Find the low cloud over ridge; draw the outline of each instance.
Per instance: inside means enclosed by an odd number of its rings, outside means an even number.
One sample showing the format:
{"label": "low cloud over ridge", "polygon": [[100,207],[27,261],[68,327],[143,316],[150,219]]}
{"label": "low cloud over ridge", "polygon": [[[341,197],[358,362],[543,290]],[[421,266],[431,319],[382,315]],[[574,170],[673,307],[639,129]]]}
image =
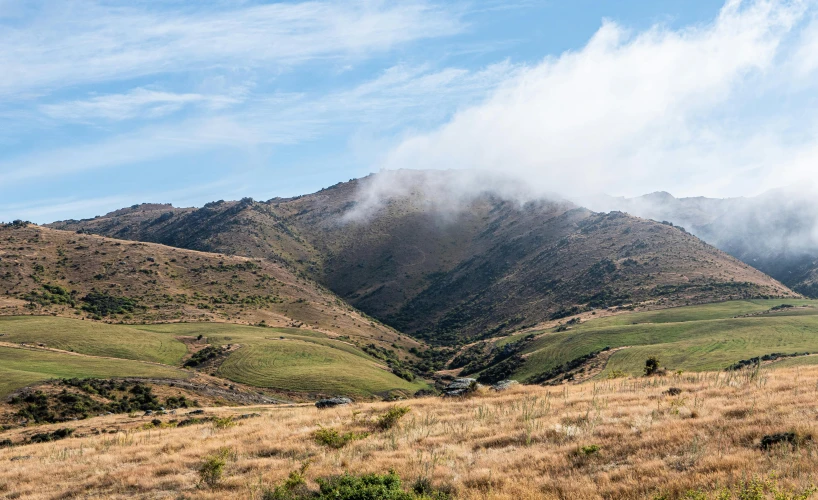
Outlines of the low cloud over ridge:
{"label": "low cloud over ridge", "polygon": [[[482,103],[463,109],[438,129],[408,136],[386,155],[380,165],[387,169],[469,169],[501,172],[523,181],[531,190],[558,192],[571,196],[603,191],[615,195],[635,195],[657,190],[670,190],[679,195],[752,195],[811,175],[818,156],[818,123],[809,98],[818,88],[815,82],[816,57],[808,48],[818,46],[818,27],[808,22],[817,9],[814,1],[729,1],[713,22],[675,30],[659,25],[635,34],[612,22],[605,22],[583,49],[543,61],[514,73]],[[363,195],[370,200],[379,193],[367,192]],[[384,194],[391,189],[380,184]]]}

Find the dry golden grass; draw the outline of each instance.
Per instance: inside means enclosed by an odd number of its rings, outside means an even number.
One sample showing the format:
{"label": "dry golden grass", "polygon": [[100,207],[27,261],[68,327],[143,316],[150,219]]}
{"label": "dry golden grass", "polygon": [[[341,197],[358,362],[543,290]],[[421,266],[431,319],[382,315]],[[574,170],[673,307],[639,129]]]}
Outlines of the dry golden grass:
{"label": "dry golden grass", "polygon": [[[818,366],[740,373],[710,373],[652,378],[635,378],[552,388],[519,386],[502,393],[484,391],[467,400],[419,399],[403,402],[412,409],[392,431],[377,431],[373,423],[391,404],[376,403],[326,410],[306,406],[211,409],[206,413],[221,416],[255,411],[262,416],[238,421],[238,425],[217,430],[212,424],[138,431],[151,417],[110,416],[77,423],[77,437],[57,442],[0,449],[0,494],[10,498],[260,498],[262,489],[274,485],[309,460],[308,480],[340,473],[386,472],[392,467],[409,483],[421,477],[454,489],[457,499],[534,499],[653,498],[661,493],[675,499],[692,489],[711,491],[757,476],[765,478],[775,472],[779,486],[800,490],[814,483],[818,469],[818,443],[808,441],[797,447],[782,445],[763,452],[758,445],[763,435],[791,431],[803,436],[816,435]],[[200,487],[197,471],[206,457],[227,446],[229,451],[224,479],[217,488]],[[344,432],[368,431],[372,434],[336,450],[314,442],[314,432],[321,426]],[[60,427],[46,426],[3,433],[0,438],[22,439],[24,435]],[[665,393],[670,386],[683,389],[678,396]],[[93,427],[104,434],[91,435]]]}

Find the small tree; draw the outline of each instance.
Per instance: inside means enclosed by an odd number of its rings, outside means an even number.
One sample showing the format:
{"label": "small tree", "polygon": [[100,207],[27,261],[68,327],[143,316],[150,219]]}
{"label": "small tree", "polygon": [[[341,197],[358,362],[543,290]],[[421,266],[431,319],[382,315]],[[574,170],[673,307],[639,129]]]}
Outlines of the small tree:
{"label": "small tree", "polygon": [[644,371],[645,376],[650,376],[654,374],[658,371],[659,367],[659,361],[657,357],[652,356],[646,360],[645,364]]}

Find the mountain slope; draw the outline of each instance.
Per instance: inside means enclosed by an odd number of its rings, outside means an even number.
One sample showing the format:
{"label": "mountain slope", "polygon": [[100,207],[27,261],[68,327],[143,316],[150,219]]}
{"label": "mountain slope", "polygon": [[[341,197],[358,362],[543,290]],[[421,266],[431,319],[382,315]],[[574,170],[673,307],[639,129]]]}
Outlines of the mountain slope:
{"label": "mountain slope", "polygon": [[0,226],[0,315],[49,314],[72,317],[84,316],[129,323],[179,321],[227,321],[240,324],[263,324],[270,326],[309,328],[336,336],[343,335],[388,346],[396,343],[404,347],[419,347],[416,342],[362,315],[332,293],[309,280],[294,275],[282,265],[259,259],[219,255],[168,247],[156,244],[124,241],[33,226],[24,227]]}
{"label": "mountain slope", "polygon": [[788,296],[794,294],[781,284],[677,228],[618,213],[598,214],[564,201],[540,201],[518,204],[487,193],[460,199],[432,186],[443,184],[446,173],[409,171],[397,174],[401,189],[368,208],[366,188],[386,173],[334,186],[313,194],[289,199],[211,203],[200,209],[177,209],[164,205],[139,205],[90,220],[55,223],[54,227],[210,251],[273,259],[322,283],[360,309],[405,332],[446,345],[507,332],[585,309],[632,304],[663,306],[757,296]]}
{"label": "mountain slope", "polygon": [[627,211],[638,216],[667,221],[683,226],[707,242],[781,281],[797,291],[813,296],[818,296],[818,203],[814,194],[802,189],[788,188],[769,191],[756,197],[746,198],[715,199],[699,197],[695,198],[676,198],[667,193],[655,193],[635,198],[615,198],[602,201],[601,208]]}

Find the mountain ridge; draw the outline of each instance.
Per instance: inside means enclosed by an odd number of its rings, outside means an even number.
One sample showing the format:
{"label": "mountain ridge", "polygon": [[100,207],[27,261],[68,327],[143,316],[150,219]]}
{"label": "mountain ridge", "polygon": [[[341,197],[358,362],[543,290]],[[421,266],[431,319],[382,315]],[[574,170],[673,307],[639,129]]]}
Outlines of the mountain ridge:
{"label": "mountain ridge", "polygon": [[199,209],[177,209],[155,204],[136,206],[90,220],[57,222],[52,227],[216,252],[275,260],[302,276],[316,280],[358,308],[396,328],[431,342],[449,344],[514,331],[559,316],[593,308],[625,306],[668,306],[756,296],[795,296],[787,287],[710,246],[681,229],[621,213],[598,214],[564,200],[510,201],[486,191],[467,198],[447,195],[437,173],[414,171],[403,175],[399,192],[384,199],[364,217],[350,218],[353,209],[361,206],[362,192],[383,174],[338,184],[308,195],[257,202],[248,198],[238,201],[209,203]]}

